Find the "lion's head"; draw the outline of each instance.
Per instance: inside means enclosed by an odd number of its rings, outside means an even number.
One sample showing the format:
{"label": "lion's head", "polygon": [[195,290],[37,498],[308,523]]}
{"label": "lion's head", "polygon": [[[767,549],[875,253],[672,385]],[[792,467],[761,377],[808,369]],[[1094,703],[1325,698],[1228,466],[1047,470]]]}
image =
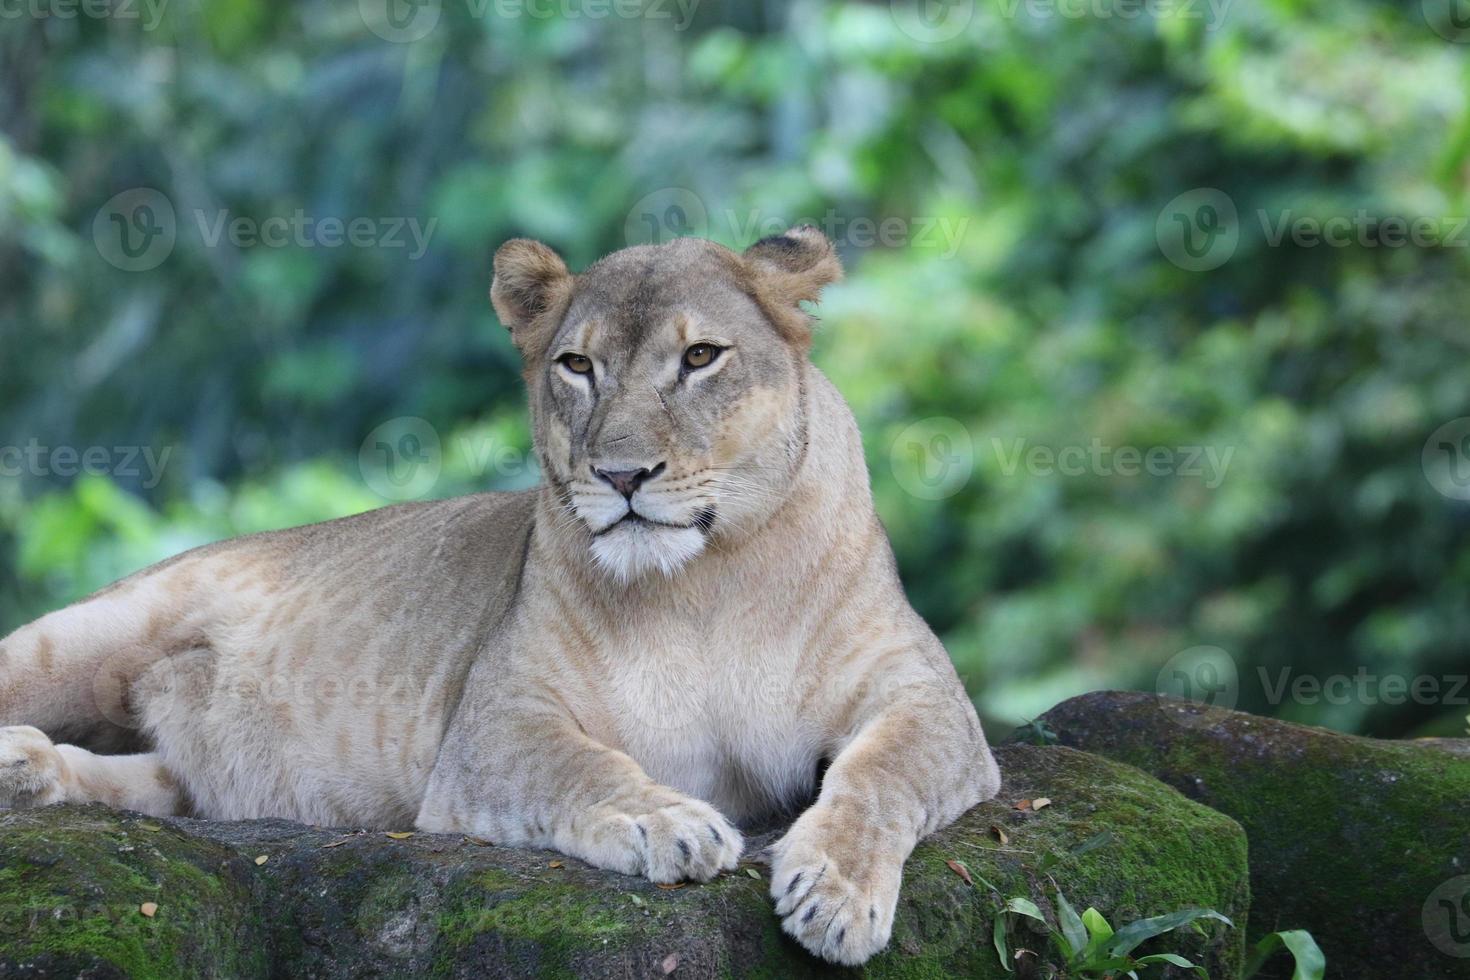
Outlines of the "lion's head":
{"label": "lion's head", "polygon": [[569,523],[585,528],[592,559],[619,580],[630,581],[656,569],[669,575],[702,552],[711,539],[730,539],[762,523],[787,495],[805,452],[804,364],[810,339],[810,319],[799,307],[842,273],[831,243],[815,228],[801,227],[763,240],[739,254],[705,240],[682,238],[665,245],[627,247],[573,276],[555,251],[523,238],[507,242],[496,252],[491,301],[523,355],[535,441],[544,477],[557,493]]}

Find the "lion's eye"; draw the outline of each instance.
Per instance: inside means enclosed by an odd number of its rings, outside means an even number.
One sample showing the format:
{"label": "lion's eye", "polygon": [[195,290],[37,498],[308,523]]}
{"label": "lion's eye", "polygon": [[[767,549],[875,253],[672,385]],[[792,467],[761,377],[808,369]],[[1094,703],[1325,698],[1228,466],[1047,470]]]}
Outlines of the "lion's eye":
{"label": "lion's eye", "polygon": [[712,344],[700,343],[691,346],[684,352],[683,361],[685,367],[692,370],[705,367],[714,362],[721,353],[723,349]]}
{"label": "lion's eye", "polygon": [[573,373],[583,375],[591,373],[593,366],[590,358],[584,355],[569,352],[558,359],[560,363]]}

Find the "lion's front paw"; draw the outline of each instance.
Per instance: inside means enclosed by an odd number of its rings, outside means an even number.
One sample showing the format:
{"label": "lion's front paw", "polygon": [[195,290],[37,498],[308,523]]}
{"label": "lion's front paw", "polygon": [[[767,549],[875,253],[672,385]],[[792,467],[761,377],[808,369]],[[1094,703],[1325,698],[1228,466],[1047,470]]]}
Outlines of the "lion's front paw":
{"label": "lion's front paw", "polygon": [[644,856],[644,872],[652,881],[670,883],[688,879],[707,882],[721,871],[736,868],[743,849],[743,837],[713,806],[691,799],[640,816],[634,822]]}
{"label": "lion's front paw", "polygon": [[831,962],[858,966],[888,945],[899,891],[904,853],[893,848],[889,853],[870,834],[842,825],[841,818],[814,808],[797,821],[786,835],[772,847],[771,891],[784,930],[811,952]]}
{"label": "lion's front paw", "polygon": [[671,883],[687,880],[708,881],[721,871],[735,868],[743,851],[743,836],[710,804],[691,798],[674,797],[641,813],[610,813],[598,817],[584,854],[591,863],[630,874],[641,874],[656,882]]}
{"label": "lion's front paw", "polygon": [[0,727],[0,808],[30,808],[62,801],[67,769],[64,761],[49,738],[38,729],[28,726]]}

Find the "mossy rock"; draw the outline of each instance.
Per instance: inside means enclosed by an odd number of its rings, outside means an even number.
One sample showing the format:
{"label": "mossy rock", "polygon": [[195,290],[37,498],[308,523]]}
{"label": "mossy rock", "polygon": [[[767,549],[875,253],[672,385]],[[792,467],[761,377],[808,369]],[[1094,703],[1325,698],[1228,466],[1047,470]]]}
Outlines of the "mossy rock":
{"label": "mossy rock", "polygon": [[[1369,978],[1470,978],[1470,761],[1460,740],[1397,742],[1355,737],[1151,694],[1100,692],[1065,701],[1039,719],[1062,743],[1134,765],[1240,822],[1249,837],[1252,896],[1250,938],[1278,929],[1309,928],[1328,957],[1328,976],[1350,980]],[[1273,976],[1290,976],[1289,960],[1283,959]],[[1031,738],[1034,732],[1023,728],[1016,737]]]}
{"label": "mossy rock", "polygon": [[[909,860],[892,945],[863,971],[842,971],[820,963],[783,935],[772,911],[765,867],[749,863],[709,884],[669,888],[597,870],[556,854],[495,847],[455,836],[338,832],[277,821],[222,823],[142,818],[97,807],[62,807],[0,815],[0,907],[22,910],[0,921],[0,977],[98,976],[171,977],[549,976],[802,977],[865,973],[875,977],[1026,977],[1002,970],[991,937],[1003,899],[1024,894],[1050,914],[1057,882],[1078,909],[1094,904],[1115,923],[1192,906],[1213,907],[1243,925],[1249,899],[1244,836],[1236,823],[1129,767],[1065,749],[1008,746],[998,752],[1005,781],[1001,796],[919,846]],[[1243,930],[1220,928],[1166,937],[1159,948],[1182,951],[1221,979],[1239,972]],[[1044,937],[1013,923],[1012,944],[1045,951]],[[1045,795],[1054,802],[1038,812],[1019,812],[1012,803]],[[975,883],[967,884],[948,862],[963,862]],[[159,906],[152,919],[137,911],[145,901]]]}
{"label": "mossy rock", "polygon": [[[23,977],[227,977],[264,975],[266,928],[260,916],[262,894],[238,851],[166,823],[94,807],[58,807],[29,813],[0,813],[0,975]],[[157,907],[151,918],[142,911],[146,903]]]}

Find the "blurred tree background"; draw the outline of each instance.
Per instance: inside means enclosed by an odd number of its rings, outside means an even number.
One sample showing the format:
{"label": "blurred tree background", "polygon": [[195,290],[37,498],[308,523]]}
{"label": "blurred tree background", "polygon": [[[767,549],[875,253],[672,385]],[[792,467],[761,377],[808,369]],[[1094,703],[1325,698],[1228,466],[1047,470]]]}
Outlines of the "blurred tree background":
{"label": "blurred tree background", "polygon": [[[847,395],[863,424],[876,496],[915,604],[943,636],[987,723],[1001,731],[1071,694],[1103,686],[1169,688],[1177,677],[1250,710],[1379,735],[1463,732],[1470,636],[1470,429],[1453,421],[1470,414],[1470,111],[1470,36],[1452,5],[1340,0],[932,0],[881,2],[633,0],[17,0],[0,20],[0,633],[167,554],[220,537],[360,512],[395,495],[363,462],[390,419],[423,418],[439,438],[438,476],[414,487],[431,496],[533,484],[517,356],[486,302],[492,248],[515,234],[547,240],[576,267],[627,243],[693,232],[739,247],[794,222],[813,221],[840,243],[850,275],[825,301],[815,359]],[[1326,242],[1310,232],[1331,218],[1349,230]]]}

